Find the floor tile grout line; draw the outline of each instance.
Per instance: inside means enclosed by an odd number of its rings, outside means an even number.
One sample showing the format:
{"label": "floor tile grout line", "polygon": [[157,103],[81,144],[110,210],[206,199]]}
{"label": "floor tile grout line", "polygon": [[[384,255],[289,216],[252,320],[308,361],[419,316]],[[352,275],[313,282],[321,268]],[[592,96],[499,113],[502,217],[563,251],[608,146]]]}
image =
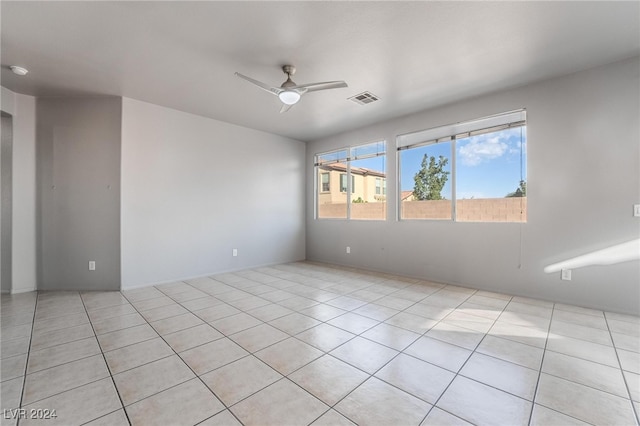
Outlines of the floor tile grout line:
{"label": "floor tile grout line", "polygon": [[[124,412],[124,407],[120,407],[122,408],[119,408],[94,419],[90,420],[80,424],[80,426],[83,426],[93,422],[100,419],[104,418],[117,412],[121,410]],[[125,413],[125,417],[126,419],[126,415]]]}
{"label": "floor tile grout line", "polygon": [[[79,358],[73,360],[61,362],[61,363],[27,373],[26,375],[30,376],[34,374],[40,373],[54,368],[73,363],[77,361],[85,360],[89,358],[98,356],[101,354],[99,353],[94,353],[94,354],[83,356]],[[92,339],[92,337],[88,337],[88,338],[82,340],[87,340]],[[93,337],[94,340],[96,338],[94,337]],[[74,343],[76,342],[72,342],[70,343]],[[59,345],[57,346],[61,346],[63,345]],[[99,349],[99,344],[98,347]]]}
{"label": "floor tile grout line", "polygon": [[[61,346],[65,344],[78,342],[78,341],[93,337],[96,337],[95,333],[92,327],[92,331],[94,334],[87,336],[82,337],[74,338],[71,340],[62,343],[58,343],[32,350],[35,352]],[[81,325],[81,326],[90,325],[90,323],[86,323]],[[56,330],[54,331],[67,330],[67,328],[66,327],[65,329]],[[68,327],[71,328],[77,327],[79,326],[75,326],[73,327]]]}
{"label": "floor tile grout line", "polygon": [[[361,335],[368,331],[382,324],[386,324],[385,320],[386,321],[401,313],[405,311],[403,310],[384,320],[379,320],[368,317],[364,317],[372,320],[377,322],[377,324],[359,333],[354,333],[348,330],[346,330],[328,323],[330,321],[348,313],[353,313],[352,310],[339,315],[337,317],[331,318],[325,321],[321,321],[321,323],[295,334],[296,335],[290,335],[290,337],[293,337],[302,342],[309,345],[309,343],[302,340],[296,337],[297,335],[317,327],[322,324],[326,324],[338,328],[347,332],[354,335],[354,336],[328,351],[324,351],[324,350],[320,348],[315,347],[322,351],[327,355],[330,355],[335,358],[367,374],[373,375],[365,371],[358,367],[336,357],[329,353],[333,351],[355,339],[357,337],[361,337],[369,341],[379,345],[384,346],[392,350],[402,353],[405,350],[400,351],[396,349],[378,342],[374,341]],[[451,313],[455,311],[458,307],[451,309],[451,312],[446,315],[440,320],[435,320],[436,324],[428,330],[427,330],[422,333],[415,333],[421,335],[413,342],[411,344],[415,343],[419,338],[424,336],[427,332],[445,318]],[[474,292],[458,305],[459,306],[465,302],[468,298],[475,294],[475,290]],[[278,341],[266,347],[269,347],[277,344],[282,341]],[[405,310],[418,303],[420,302],[416,302],[404,309]],[[387,363],[392,361],[395,357],[400,354],[396,354],[393,358],[388,361]],[[293,371],[294,372],[304,367],[303,366]],[[309,363],[305,364],[305,366],[312,362],[311,360]],[[311,318],[315,319],[319,321],[318,319],[311,317]],[[382,304],[377,306],[383,306]],[[384,367],[383,365],[380,369]],[[309,346],[316,347],[311,345]],[[420,361],[427,362],[422,360]],[[423,300],[425,299],[420,299]],[[305,314],[300,314],[303,315]],[[412,330],[407,330],[410,331]],[[447,343],[449,342],[444,342]],[[262,348],[265,349],[267,348]]]}
{"label": "floor tile grout line", "polygon": [[100,378],[94,379],[88,382],[73,386],[57,392],[53,394],[42,397],[36,400],[31,401],[25,405],[31,405],[45,400],[54,397],[58,396],[67,392],[75,390],[91,384],[93,384],[106,379],[110,378],[111,374],[109,372],[108,375]]}
{"label": "floor tile grout line", "polygon": [[[295,385],[301,387],[294,382],[285,375],[279,372],[262,360],[253,354],[250,353],[236,360],[230,362],[222,366],[216,368],[203,374],[204,375],[218,370],[238,361],[251,357],[256,359],[256,360],[272,370],[280,376],[278,379],[271,383],[250,393],[249,395],[245,396],[239,400],[230,405],[223,402],[223,404],[227,410],[233,414],[237,418],[233,412],[232,412],[231,408],[250,398],[260,392],[283,380],[283,379],[287,379]],[[300,388],[315,398],[320,400],[304,388]],[[213,392],[214,391],[205,384],[205,386]],[[223,401],[219,398],[218,398],[221,402]],[[238,418],[238,422],[239,420],[242,425],[242,423]]]}
{"label": "floor tile grout line", "polygon": [[[584,420],[578,419],[574,416],[567,413],[561,412],[556,409],[547,406],[543,404],[538,404],[535,400],[540,378],[543,373],[542,368],[543,368],[544,358],[548,352],[557,353],[564,356],[575,358],[610,368],[617,368],[611,366],[577,356],[566,354],[551,350],[547,348],[549,339],[551,326],[553,321],[553,315],[555,312],[555,307],[552,312],[552,317],[550,321],[544,348],[537,381],[534,396],[532,411],[536,404],[543,406],[551,410],[586,423],[590,423]],[[576,381],[565,377],[550,373],[544,372],[544,374],[555,377],[568,382],[591,389],[620,398],[626,399],[625,398],[608,390],[606,390]],[[617,359],[617,352],[615,346],[604,345],[575,337],[575,339],[596,344],[614,349]],[[617,369],[622,375],[625,382],[625,386],[627,385],[621,365]],[[633,405],[633,401],[629,394],[629,401],[630,401],[635,415],[635,408]],[[630,388],[626,387],[628,393]]]}
{"label": "floor tile grout line", "polygon": [[[394,291],[390,293],[388,293],[380,297],[390,296],[398,292],[399,291],[403,291],[401,290],[405,288],[408,286],[404,286],[406,287],[398,288]],[[344,295],[347,295],[360,290],[353,290],[349,293],[341,294],[343,293],[338,293],[338,297],[337,295],[336,298],[341,297]],[[423,301],[429,297],[431,295],[429,295],[417,301],[415,301],[413,305],[409,305],[412,306]],[[386,323],[385,321],[389,320],[388,319],[381,321],[376,319],[377,324],[375,326],[379,325],[380,324]],[[545,354],[547,350],[546,348],[546,344],[549,338],[549,334],[547,332],[547,336],[545,344],[545,348],[543,350]],[[317,289],[319,291],[324,291],[326,287],[319,287],[315,289]],[[330,306],[332,306],[325,302],[332,300],[334,299],[328,299],[323,302],[319,302]],[[405,312],[409,307],[399,311],[398,313]],[[428,330],[422,332],[422,336],[426,335],[428,332]],[[476,346],[472,353],[473,353],[477,352],[478,346]],[[246,310],[242,309],[240,309],[240,312],[248,313]],[[366,329],[359,334],[356,334],[359,336],[366,332]],[[313,289],[316,287],[312,287],[311,285],[309,285],[305,287]],[[258,318],[261,322],[266,323],[268,323],[268,321],[264,321],[259,318]],[[273,304],[277,304],[277,302],[269,301],[267,301]],[[350,312],[358,308],[355,308],[351,310],[347,310],[345,311]],[[486,337],[487,334],[488,336],[488,332],[484,332],[485,336],[482,338]],[[442,319],[436,321],[436,324],[441,321],[444,319]],[[321,322],[325,322],[325,323],[331,320],[332,319],[330,319]],[[493,319],[494,325],[497,320],[498,319]],[[306,296],[302,296],[298,295],[296,296],[307,298]],[[245,290],[238,288],[240,292],[241,291],[245,291]],[[468,298],[472,296],[468,296],[466,300],[465,298],[465,301],[468,301]],[[309,300],[313,300],[316,302],[318,302],[318,300],[312,299]],[[367,302],[367,304],[371,304],[373,301],[369,302]],[[615,350],[616,348],[616,354],[618,348],[614,346]],[[177,302],[176,300],[176,303],[180,304],[183,302]],[[609,333],[611,337],[611,330],[609,330]],[[303,285],[305,284],[299,283],[297,284],[301,285]],[[333,290],[325,290],[331,292]],[[32,321],[32,329],[33,327],[33,319]],[[628,387],[628,383],[627,386],[627,391],[629,390]],[[194,312],[188,309],[189,311],[193,313]],[[540,372],[539,370],[539,375],[538,380],[540,376]],[[370,285],[370,286],[364,288],[368,288],[372,286]],[[618,356],[618,361],[620,364],[619,358]],[[594,362],[594,361],[587,360],[587,361]],[[250,281],[250,277],[245,279],[249,279]],[[295,296],[295,293],[291,293],[289,294],[294,294]],[[295,310],[294,310],[294,312],[299,312]],[[211,326],[211,324],[207,323],[207,324]],[[381,344],[378,342],[374,342],[379,344]],[[196,299],[190,299],[193,300],[198,300]],[[381,306],[386,306],[384,305],[378,305]],[[369,377],[373,376],[374,375],[370,375]],[[403,353],[404,350],[400,352]],[[632,401],[632,400],[630,397],[629,399]],[[182,301],[185,302],[189,302],[187,301]],[[339,284],[335,284],[333,285],[337,285]],[[330,288],[331,287],[327,287],[326,288]],[[625,382],[626,384],[626,380],[625,378]],[[531,304],[534,306],[536,305]],[[442,289],[441,287],[440,291]],[[273,320],[274,319],[270,320],[273,321]],[[318,278],[321,279],[323,278]],[[447,287],[442,287],[445,288]],[[260,296],[255,296],[258,297]],[[411,331],[413,330],[408,330]],[[567,355],[570,356],[572,355]]]}
{"label": "floor tile grout line", "polygon": [[533,419],[533,415],[538,395],[538,391],[546,354],[548,345],[551,327],[553,322],[553,318],[555,310],[555,304],[553,304],[551,312],[551,316],[549,322],[545,339],[545,344],[543,350],[537,377],[536,383],[533,394],[533,399],[531,409],[529,415],[528,425],[532,426],[531,423]]}
{"label": "floor tile grout line", "polygon": [[[92,322],[90,322],[93,331],[95,336],[96,342],[97,342],[106,368],[112,383],[113,387],[115,390],[121,405],[121,407],[130,426],[131,422],[129,416],[127,412],[124,408],[125,406],[123,400],[112,373],[101,345],[100,344]],[[89,316],[88,311],[84,302],[84,298],[80,296],[83,305],[85,309],[87,316]],[[121,295],[120,291],[117,293]]]}
{"label": "floor tile grout line", "polygon": [[[543,354],[545,350],[546,352],[546,341],[548,338],[549,332],[547,332],[547,337],[545,340],[545,347],[543,350]],[[494,324],[496,322],[499,317],[498,317],[494,320]],[[549,328],[551,324],[551,318],[549,321]],[[531,306],[537,306],[539,305],[531,304]],[[503,307],[503,313],[505,309],[507,305],[506,304],[504,309]],[[532,408],[533,410],[533,405],[534,403],[532,400]],[[476,348],[473,352],[476,352],[477,348],[477,345]],[[511,299],[509,301],[510,303],[513,298],[512,296]],[[554,305],[553,304],[552,309],[556,306]],[[485,336],[489,333],[488,332],[484,334],[486,335]],[[521,303],[525,303],[526,305],[526,301]],[[534,313],[534,316],[538,316],[540,315],[535,315]],[[535,392],[534,394],[534,400],[535,398]],[[520,397],[516,395],[514,395],[517,397]],[[566,312],[570,312],[572,311],[568,311]],[[426,333],[427,332],[423,333],[426,334]],[[482,352],[477,352],[480,353]],[[540,370],[539,373],[540,375]],[[611,394],[614,395],[616,394]],[[392,292],[391,294],[393,294]],[[471,297],[470,295],[469,297]],[[424,300],[423,298],[422,300]],[[406,309],[408,309],[407,307]],[[542,316],[541,318],[543,318]],[[467,299],[468,301],[468,298]],[[484,337],[483,338],[484,340]],[[540,368],[541,370],[541,367]]]}
{"label": "floor tile grout line", "polygon": [[[87,317],[87,322],[79,324],[62,327],[54,329],[44,331],[40,330],[36,330],[37,333],[47,334],[55,332],[60,332],[63,330],[67,330],[71,328],[80,327],[86,325],[90,323],[89,319]],[[52,345],[49,347],[57,346],[60,344],[54,344],[56,345]],[[80,340],[83,338],[79,339]],[[41,349],[36,349],[39,350]]]}
{"label": "floor tile grout line", "polygon": [[[34,331],[40,331],[35,328],[36,323],[44,323],[52,319],[64,318],[67,317],[84,313],[85,312],[78,312],[76,313],[71,313],[58,316],[51,317],[38,320],[35,320],[35,315],[34,318]],[[34,312],[35,314],[35,309]]]}
{"label": "floor tile grout line", "polygon": [[[26,387],[27,370],[29,363],[29,359],[31,350],[31,346],[33,337],[33,328],[34,326],[36,313],[39,294],[36,291],[36,296],[34,304],[33,318],[31,322],[31,333],[29,337],[29,342],[27,355],[26,359],[22,378],[23,378],[21,391],[19,403],[19,408],[23,408],[23,403]],[[19,416],[16,422],[16,426],[19,426],[21,418]]]}
{"label": "floor tile grout line", "polygon": [[[29,405],[35,403],[54,396],[59,395],[68,391],[73,390],[86,385],[105,379],[105,377],[99,379],[93,380],[84,384],[70,388],[64,390],[37,400],[31,401],[26,405]],[[64,365],[69,364],[73,362],[99,355],[101,354],[95,354],[90,356],[81,358],[77,360],[72,361],[63,363],[58,365],[37,371],[32,373],[26,374],[26,370],[28,367],[28,359],[25,367],[25,373],[24,375],[26,383],[26,376],[30,375],[56,367],[60,365]],[[26,355],[30,356],[32,351],[30,350]],[[95,334],[94,336],[85,338],[85,339],[95,338]],[[51,347],[60,346],[60,345],[56,345]],[[71,344],[76,341],[72,341]],[[21,399],[21,405],[22,403],[22,398]]]}
{"label": "floor tile grout line", "polygon": [[624,382],[632,409],[635,416],[636,425],[640,425],[640,414],[637,409],[633,399],[628,381],[626,376],[624,373],[624,369],[618,353],[618,349],[613,339],[613,335],[607,319],[606,313],[604,313],[605,321],[614,350],[618,364],[619,370]]}
{"label": "floor tile grout line", "polygon": [[[107,350],[105,351],[101,344],[100,345],[100,341],[98,338],[98,342],[100,346],[103,353],[107,353],[120,349],[134,345],[138,343],[141,343],[155,338],[158,336],[152,336],[154,337],[146,338],[144,339],[134,343],[130,343],[116,348]],[[148,325],[148,323],[146,324],[142,324],[138,326],[128,328],[114,331],[113,333],[131,329],[136,327],[140,327],[146,325]],[[152,330],[157,333],[151,326]]]}
{"label": "floor tile grout line", "polygon": [[[540,372],[543,374],[557,378],[558,378],[564,381],[597,391],[608,395],[627,400],[633,402],[632,398],[625,397],[614,393],[610,391],[599,388],[570,379],[559,375],[546,372]],[[623,375],[622,370],[616,369]],[[629,390],[628,389],[625,385],[625,390]],[[554,410],[557,411],[559,410]]]}
{"label": "floor tile grout line", "polygon": [[[550,349],[546,349],[546,351],[561,355],[575,358],[603,366],[613,368],[615,369],[619,367],[615,366],[591,359],[585,358],[582,356],[569,354],[555,350]],[[615,351],[615,346],[602,345],[597,343],[584,340],[575,338],[577,340],[581,340],[581,341],[595,344],[611,349]]]}
{"label": "floor tile grout line", "polygon": [[[222,405],[227,410],[239,421],[241,421],[234,415],[236,414],[232,413],[222,399],[217,396],[213,390],[211,390],[201,377],[201,376],[196,373],[191,367],[169,343],[164,338],[161,334],[156,331],[157,334],[174,353],[185,365],[192,373],[195,377],[187,380],[178,384],[158,392],[152,395],[150,395],[140,400],[141,401],[165,391],[166,390],[187,382],[196,378],[201,382],[203,386],[211,392],[211,393]],[[218,414],[225,410],[221,410],[221,411],[214,414],[214,416]],[[151,325],[147,320],[147,324],[151,326]],[[139,313],[135,307],[134,305],[134,309]],[[200,423],[205,420],[207,419],[203,419]],[[125,297],[126,298],[127,297],[123,295],[123,297]],[[115,380],[114,382],[114,387],[115,385]],[[128,412],[127,414],[127,419],[128,417]],[[124,411],[125,411],[126,414],[126,408]],[[123,407],[125,407],[124,405],[123,403]],[[220,339],[215,339],[218,340]],[[202,373],[205,374],[207,373]],[[140,401],[135,401],[138,402]]]}
{"label": "floor tile grout line", "polygon": [[[235,418],[235,414],[231,411],[230,407],[231,407],[239,403],[244,400],[249,398],[259,392],[269,387],[283,379],[287,379],[288,380],[296,386],[303,390],[305,392],[309,394],[314,398],[320,400],[312,394],[307,390],[303,388],[288,377],[290,375],[283,375],[265,362],[263,361],[255,355],[258,352],[271,346],[273,346],[287,339],[292,337],[295,338],[295,336],[289,335],[291,334],[285,332],[289,337],[274,343],[264,348],[260,348],[260,349],[253,352],[249,352],[249,355],[246,356],[251,356],[255,358],[260,362],[265,364],[266,365],[270,368],[274,370],[274,371],[282,376],[281,379],[280,379],[273,383],[263,388],[258,390],[250,395],[235,403],[231,406],[227,407],[226,404],[223,403]],[[329,355],[328,353],[323,350],[320,350],[324,353],[320,357],[316,358],[305,365],[305,366],[316,360],[321,357],[325,355]],[[291,374],[296,371],[304,367],[304,366],[301,366],[301,367],[297,369],[290,373]],[[266,324],[271,325],[259,319],[258,319],[263,323],[258,325]],[[210,371],[214,371],[220,368],[223,368],[224,366],[222,366]],[[233,362],[237,361],[239,360],[235,360],[230,363],[226,364],[225,365],[225,366],[231,364]],[[329,410],[327,410],[321,415],[323,415],[332,408],[330,406]],[[246,329],[232,334],[236,334],[246,330],[248,329]],[[349,341],[358,336],[354,335]],[[242,312],[247,313],[245,310],[239,310]],[[248,328],[249,329],[257,327],[257,324],[256,326]],[[321,321],[321,324],[327,322],[325,321]],[[317,326],[311,327],[312,328],[319,326],[320,324],[315,325]],[[230,338],[229,336],[225,335],[226,338]],[[277,329],[277,327],[271,326],[273,327]],[[302,340],[298,339],[296,340],[300,341]],[[243,359],[247,357],[244,357],[240,359]],[[304,342],[302,343],[309,344],[305,342]],[[211,372],[207,372],[206,374],[210,373]],[[300,312],[296,311],[294,311],[298,313]],[[210,323],[209,325],[213,327]],[[334,318],[327,320],[328,321],[332,319]],[[303,297],[305,296],[301,296],[299,297]],[[305,331],[307,330],[303,330],[303,332]],[[318,320],[315,318],[314,318],[314,319]],[[325,403],[322,401],[321,401],[321,402]],[[346,343],[348,342],[343,342]],[[368,374],[370,373],[365,373]]]}
{"label": "floor tile grout line", "polygon": [[[491,326],[476,345],[474,349],[470,351],[469,355],[458,369],[454,372],[454,376],[450,382],[440,394],[427,413],[422,419],[421,423],[425,421],[434,408],[438,408],[442,410],[442,408],[437,406],[437,405],[440,400],[446,393],[452,384],[455,380],[460,374],[464,367],[468,362],[489,333],[497,321],[500,316],[505,311],[507,306],[511,303],[512,297],[508,302],[502,309],[500,313],[493,322]],[[450,313],[446,315],[431,328],[430,330],[441,322],[445,320],[447,316],[454,312],[471,297],[479,291],[477,289],[473,294],[463,301],[456,306]],[[449,413],[457,417],[463,418],[455,414]],[[423,334],[425,338],[428,331]],[[452,344],[448,342],[444,343]],[[462,348],[468,350],[470,349],[464,348]],[[466,419],[462,419],[466,421]]]}
{"label": "floor tile grout line", "polygon": [[[431,404],[405,390],[401,389],[394,385],[390,384],[374,375],[376,374],[390,363],[400,355],[404,353],[404,351],[396,351],[399,353],[396,354],[381,366],[373,373],[370,373],[361,369],[361,368],[354,365],[329,353],[348,343],[353,340],[357,337],[361,337],[361,333],[362,334],[369,330],[368,329],[356,335],[352,338],[346,341],[334,348],[327,352],[325,354],[331,356],[336,359],[347,364],[348,365],[361,371],[370,376],[366,379],[331,406],[331,409],[335,409],[335,408],[341,401],[345,399],[354,392],[366,382],[373,377],[384,382],[397,389],[411,396],[427,403],[431,405],[431,408],[427,412],[427,413],[421,422],[426,418],[431,410],[435,407],[435,403]],[[461,302],[448,314],[440,320],[438,320],[434,326],[422,333],[420,337],[416,341],[420,338],[424,336],[430,329],[434,327],[447,316],[454,311],[459,306],[465,302],[471,296],[476,293],[474,292],[469,296],[465,300]],[[396,314],[382,321],[376,320],[379,323],[375,326],[385,323],[385,321],[400,313],[405,311],[403,309]],[[338,412],[342,415],[349,420],[353,421],[343,413]],[[441,395],[447,390],[445,389]],[[407,310],[410,306],[404,309]],[[381,304],[377,306],[382,306]],[[378,343],[377,341],[373,343]],[[420,302],[416,302],[415,304]],[[412,344],[416,342],[414,341]],[[390,348],[394,350],[396,349]],[[420,360],[424,362],[424,360]]]}
{"label": "floor tile grout line", "polygon": [[[170,357],[174,356],[174,354],[170,354],[170,355],[163,356],[159,358],[134,366],[121,371],[115,372],[115,373],[110,370],[112,369],[109,369],[110,373],[110,375],[115,376],[119,375],[119,374],[127,372],[139,367],[145,366],[154,363],[154,362],[163,360]],[[144,343],[150,341],[148,340],[144,341],[138,343]]]}

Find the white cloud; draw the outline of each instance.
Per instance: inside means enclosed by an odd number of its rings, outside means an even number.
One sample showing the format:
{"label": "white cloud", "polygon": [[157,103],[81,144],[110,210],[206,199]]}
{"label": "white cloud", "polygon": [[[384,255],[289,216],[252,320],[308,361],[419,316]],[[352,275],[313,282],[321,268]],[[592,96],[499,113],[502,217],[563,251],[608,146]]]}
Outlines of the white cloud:
{"label": "white cloud", "polygon": [[469,142],[462,146],[458,150],[458,157],[463,164],[469,166],[474,166],[479,164],[502,156],[508,150],[509,146],[505,141],[503,137],[496,136],[496,137],[472,137]]}

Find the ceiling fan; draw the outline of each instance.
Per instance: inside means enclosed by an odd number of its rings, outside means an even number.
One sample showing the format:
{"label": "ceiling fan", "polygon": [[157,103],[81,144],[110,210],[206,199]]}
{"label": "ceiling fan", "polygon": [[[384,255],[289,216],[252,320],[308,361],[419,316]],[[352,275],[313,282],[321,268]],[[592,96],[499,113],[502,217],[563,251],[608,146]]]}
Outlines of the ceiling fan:
{"label": "ceiling fan", "polygon": [[309,92],[348,87],[344,81],[334,81],[313,83],[298,85],[291,80],[291,76],[295,74],[296,70],[295,66],[291,65],[285,65],[281,68],[287,76],[287,80],[279,87],[272,87],[266,84],[236,72],[235,75],[247,81],[272,94],[277,95],[283,104],[280,112],[282,113],[287,111],[300,100],[301,96]]}

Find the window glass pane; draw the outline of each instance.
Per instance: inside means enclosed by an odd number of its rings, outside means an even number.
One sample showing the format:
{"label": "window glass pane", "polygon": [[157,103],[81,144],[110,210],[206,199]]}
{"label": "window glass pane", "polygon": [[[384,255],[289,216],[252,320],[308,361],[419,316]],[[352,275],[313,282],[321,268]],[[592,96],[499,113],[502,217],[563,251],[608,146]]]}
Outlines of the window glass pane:
{"label": "window glass pane", "polygon": [[[317,218],[377,219],[383,221],[386,217],[386,170],[385,164],[386,158],[385,148],[387,144],[382,141],[315,155],[315,166],[317,170]],[[380,182],[376,187],[376,178]]]}
{"label": "window glass pane", "polygon": [[321,165],[329,163],[342,162],[346,162],[347,158],[348,150],[340,150],[332,152],[318,155],[316,159],[317,164]]}
{"label": "window glass pane", "polygon": [[[321,186],[317,192],[317,218],[347,218],[347,206],[346,193],[340,191],[341,181],[340,176],[346,172],[346,163],[341,163],[336,162],[332,163],[327,163],[316,167],[319,174],[318,180]],[[326,179],[329,182],[325,185]]]}
{"label": "window glass pane", "polygon": [[351,159],[355,160],[383,155],[385,154],[385,142],[383,141],[373,143],[359,146],[352,148]]}
{"label": "window glass pane", "polygon": [[330,189],[330,173],[326,172],[322,172],[324,173],[321,173],[321,192],[328,192]]}
{"label": "window glass pane", "polygon": [[456,221],[507,222],[526,222],[526,128],[523,126],[456,140]]}
{"label": "window glass pane", "polygon": [[347,175],[345,174],[341,174],[340,177],[340,192],[346,192],[347,190]]}
{"label": "window glass pane", "polygon": [[439,143],[399,151],[401,176],[401,219],[452,219],[451,157],[451,141]]}
{"label": "window glass pane", "polygon": [[386,180],[386,166],[385,162],[386,156],[379,156],[353,161],[351,163],[351,170],[353,185],[351,211],[351,219],[358,220],[384,220],[386,217],[386,196],[376,192],[376,182],[381,182]]}

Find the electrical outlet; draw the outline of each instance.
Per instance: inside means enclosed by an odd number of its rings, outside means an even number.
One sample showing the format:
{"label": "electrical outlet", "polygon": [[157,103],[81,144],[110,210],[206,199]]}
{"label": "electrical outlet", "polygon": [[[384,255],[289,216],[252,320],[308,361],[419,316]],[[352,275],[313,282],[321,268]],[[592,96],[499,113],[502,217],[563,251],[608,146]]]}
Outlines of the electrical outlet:
{"label": "electrical outlet", "polygon": [[350,254],[351,250],[349,246],[347,246],[346,249],[346,253],[349,254]]}
{"label": "electrical outlet", "polygon": [[233,257],[237,257],[238,255],[238,249],[234,248],[233,250],[232,248],[232,255]]}
{"label": "electrical outlet", "polygon": [[561,279],[563,280],[570,281],[571,279],[572,272],[571,269],[562,269],[561,272]]}
{"label": "electrical outlet", "polygon": [[96,262],[94,261],[89,261],[89,263],[88,267],[90,271],[95,271],[96,267]]}
{"label": "electrical outlet", "polygon": [[634,207],[634,217],[640,217],[640,204],[635,204]]}

